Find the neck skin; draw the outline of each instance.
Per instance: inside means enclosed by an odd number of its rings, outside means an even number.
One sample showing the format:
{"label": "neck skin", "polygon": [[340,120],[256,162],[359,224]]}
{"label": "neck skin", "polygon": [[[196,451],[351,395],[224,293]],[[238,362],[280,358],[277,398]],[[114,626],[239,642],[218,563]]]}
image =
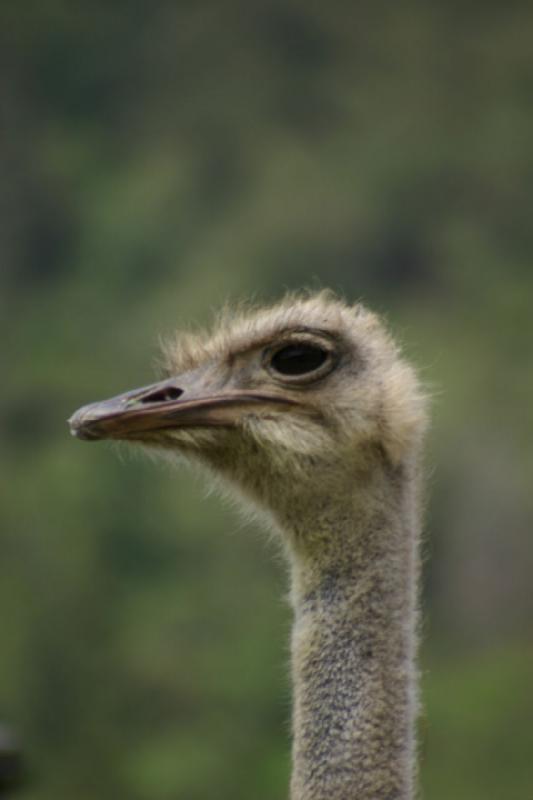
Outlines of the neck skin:
{"label": "neck skin", "polygon": [[306,544],[291,547],[293,623],[292,641],[292,670],[294,687],[293,733],[293,771],[290,800],[412,800],[415,752],[416,676],[414,662],[416,643],[416,590],[418,571],[418,523],[412,471],[403,467],[381,470],[362,481],[342,503],[337,496],[318,514],[307,514],[314,526],[303,528],[304,519],[292,527],[293,539]]}

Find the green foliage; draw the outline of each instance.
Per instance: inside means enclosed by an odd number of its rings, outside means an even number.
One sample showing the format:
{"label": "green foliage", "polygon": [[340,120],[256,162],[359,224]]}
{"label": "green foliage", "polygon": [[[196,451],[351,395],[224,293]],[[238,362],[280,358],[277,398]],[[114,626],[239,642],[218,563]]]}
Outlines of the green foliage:
{"label": "green foliage", "polygon": [[0,402],[2,454],[0,596],[3,647],[0,662],[0,716],[18,728],[31,770],[25,796],[32,800],[284,798],[289,765],[288,613],[282,561],[252,525],[243,525],[189,475],[69,438],[64,420],[80,404],[151,381],[158,335],[204,320],[224,300],[251,294],[270,299],[289,287],[329,285],[386,313],[434,393],[434,424],[428,459],[430,478],[425,606],[432,621],[423,662],[427,716],[422,776],[427,798],[524,798],[530,794],[531,711],[530,620],[533,612],[531,522],[531,394],[532,198],[531,11],[527,4],[438,5],[423,3],[250,3],[63,3],[3,3],[0,22],[5,120],[0,152],[2,219],[0,230],[0,304],[4,326],[3,381]]}
{"label": "green foliage", "polygon": [[443,659],[426,673],[424,684],[426,705],[424,744],[422,748],[422,774],[425,790],[422,796],[438,800],[453,797],[459,800],[497,800],[502,797],[527,798],[531,788],[531,770],[529,757],[533,744],[531,725],[533,702],[531,691],[531,645],[526,645],[455,660]]}

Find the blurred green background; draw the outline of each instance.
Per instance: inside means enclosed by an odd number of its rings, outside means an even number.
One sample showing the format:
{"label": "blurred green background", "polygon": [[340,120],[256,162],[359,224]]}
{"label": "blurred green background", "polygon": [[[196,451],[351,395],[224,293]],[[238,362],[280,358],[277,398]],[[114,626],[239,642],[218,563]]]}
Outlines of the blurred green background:
{"label": "blurred green background", "polygon": [[533,795],[533,540],[532,356],[533,242],[533,7],[530,3],[308,2],[175,2],[5,1],[1,5],[0,304],[2,321],[0,606],[1,614],[0,717],[17,729],[29,767],[26,800],[249,800],[280,800],[288,795],[289,751],[286,580],[274,547],[192,478],[105,445],[82,445],[70,437],[64,420],[81,404],[151,381],[159,336],[189,322],[206,322],[220,302],[244,296],[273,299],[287,287],[330,286],[383,312],[434,393],[433,426],[428,448],[428,497],[422,669],[424,696],[420,752],[423,797],[429,800],[525,800]]}

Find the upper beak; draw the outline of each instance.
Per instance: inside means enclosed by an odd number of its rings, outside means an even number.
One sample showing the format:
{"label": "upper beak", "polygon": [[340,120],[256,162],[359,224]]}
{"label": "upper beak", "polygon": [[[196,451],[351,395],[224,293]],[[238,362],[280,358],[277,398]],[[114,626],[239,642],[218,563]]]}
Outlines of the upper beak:
{"label": "upper beak", "polygon": [[83,440],[116,439],[131,439],[138,435],[171,428],[206,426],[233,426],[237,424],[242,412],[255,407],[266,409],[275,407],[285,411],[296,403],[291,399],[274,394],[270,395],[253,391],[234,391],[222,390],[218,392],[195,391],[193,386],[185,388],[188,382],[184,376],[184,382],[180,387],[176,379],[167,380],[128,392],[107,400],[86,405],[75,412],[68,422],[73,435]]}

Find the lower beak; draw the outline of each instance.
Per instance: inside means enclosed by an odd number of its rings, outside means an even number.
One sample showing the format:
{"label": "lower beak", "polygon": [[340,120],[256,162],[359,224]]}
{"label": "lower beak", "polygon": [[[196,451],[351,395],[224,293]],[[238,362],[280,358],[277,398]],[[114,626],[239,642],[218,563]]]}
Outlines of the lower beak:
{"label": "lower beak", "polygon": [[107,400],[86,405],[76,411],[68,421],[72,435],[83,440],[118,439],[133,439],[152,432],[176,428],[226,426],[231,427],[237,425],[244,411],[276,409],[285,411],[296,403],[284,397],[253,392],[224,392],[208,394],[200,394],[188,392],[176,385],[173,379],[132,391]]}

